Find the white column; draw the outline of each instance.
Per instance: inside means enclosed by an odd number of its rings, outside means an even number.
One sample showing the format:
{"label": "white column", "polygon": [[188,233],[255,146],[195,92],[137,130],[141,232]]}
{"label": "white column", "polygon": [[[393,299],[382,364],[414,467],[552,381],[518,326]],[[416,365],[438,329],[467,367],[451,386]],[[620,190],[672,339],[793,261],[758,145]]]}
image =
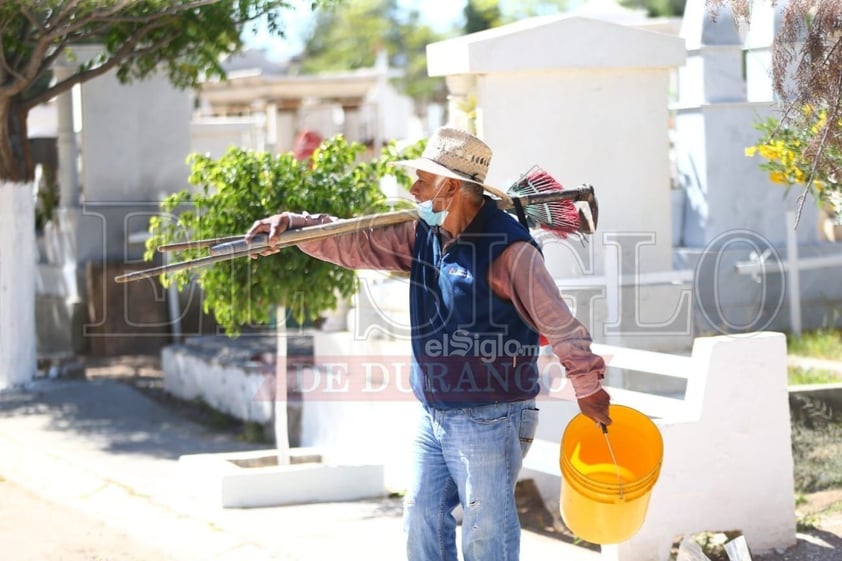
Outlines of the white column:
{"label": "white column", "polygon": [[[58,178],[60,193],[59,207],[54,211],[53,221],[45,228],[45,241],[47,248],[47,256],[49,264],[62,266],[63,285],[62,290],[68,309],[81,301],[80,290],[80,270],[77,262],[79,254],[78,240],[81,215],[81,190],[78,164],[79,150],[76,140],[76,124],[74,118],[73,90],[69,90],[57,96],[58,124]],[[71,66],[68,61],[53,66],[55,76],[57,80],[65,79],[75,72],[75,66]]]}
{"label": "white column", "polygon": [[277,153],[282,153],[292,151],[294,147],[296,135],[298,131],[298,111],[297,107],[285,107],[278,107],[276,111],[275,125],[276,141],[275,149]]}
{"label": "white column", "polygon": [[[58,136],[57,140],[59,165],[58,174],[60,193],[60,208],[75,208],[79,206],[80,187],[77,167],[78,151],[75,138],[72,95],[72,90],[68,90],[57,97]],[[54,68],[55,77],[59,81],[64,80],[74,72],[73,68],[56,64]]]}
{"label": "white column", "polygon": [[476,132],[476,94],[475,89],[476,79],[471,75],[449,75],[445,77],[448,90],[448,112],[447,125],[472,132]]}
{"label": "white column", "polygon": [[36,370],[35,288],[35,264],[36,260],[33,193],[31,184],[0,183],[0,390],[30,382],[34,377]]}
{"label": "white column", "polygon": [[277,128],[278,122],[278,115],[277,104],[273,103],[267,103],[265,107],[266,123],[266,133],[265,148],[267,152],[273,153],[277,153],[278,139],[278,132]]}
{"label": "white column", "polygon": [[343,105],[344,119],[343,134],[348,142],[357,142],[361,140],[361,118],[359,105],[353,104],[355,105]]}
{"label": "white column", "polygon": [[257,151],[262,151],[266,150],[266,126],[267,122],[266,113],[266,103],[264,99],[260,99],[252,102],[252,116],[254,124],[254,137],[255,135],[254,148]]}
{"label": "white column", "polygon": [[376,154],[381,152],[385,139],[384,137],[385,123],[385,103],[386,89],[388,86],[388,75],[389,69],[388,54],[385,49],[380,49],[377,54],[375,63],[375,67],[378,75],[376,91],[375,113],[373,147]]}
{"label": "white column", "polygon": [[276,319],[277,343],[275,381],[274,412],[274,426],[278,465],[286,465],[290,463],[290,451],[288,431],[287,398],[287,347],[286,308],[279,305],[276,309]]}
{"label": "white column", "polygon": [[800,279],[799,274],[798,243],[796,232],[796,224],[795,213],[789,210],[786,214],[787,241],[788,289],[789,300],[790,326],[792,334],[796,337],[800,337],[802,329]]}

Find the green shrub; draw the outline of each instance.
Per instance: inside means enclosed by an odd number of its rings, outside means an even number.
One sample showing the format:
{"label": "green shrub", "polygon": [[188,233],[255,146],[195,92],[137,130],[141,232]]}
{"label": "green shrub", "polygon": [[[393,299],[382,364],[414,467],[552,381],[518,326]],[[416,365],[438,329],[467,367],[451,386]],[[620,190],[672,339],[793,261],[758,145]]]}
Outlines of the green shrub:
{"label": "green shrub", "polygon": [[[150,232],[145,259],[151,260],[158,246],[169,243],[244,234],[255,221],[285,210],[328,214],[342,218],[380,212],[386,209],[385,198],[379,187],[380,177],[392,173],[404,187],[410,184],[407,172],[389,165],[393,160],[416,157],[424,146],[421,141],[399,154],[394,144],[387,145],[379,156],[368,162],[359,160],[365,147],[338,136],[327,140],[305,161],[298,161],[289,153],[276,155],[231,148],[218,160],[194,153],[188,160],[191,165],[190,183],[197,189],[184,190],[169,197],[162,203],[163,215],[150,219]],[[351,296],[357,288],[355,272],[311,258],[295,247],[290,247],[271,257],[254,260],[243,258],[221,262],[209,267],[167,274],[160,278],[165,287],[174,282],[181,291],[193,278],[203,290],[205,312],[211,312],[229,335],[238,335],[244,325],[270,325],[276,306],[286,306],[298,322],[315,319],[321,313],[336,307],[339,299]],[[175,253],[173,262],[207,256],[206,249],[193,249]]]}

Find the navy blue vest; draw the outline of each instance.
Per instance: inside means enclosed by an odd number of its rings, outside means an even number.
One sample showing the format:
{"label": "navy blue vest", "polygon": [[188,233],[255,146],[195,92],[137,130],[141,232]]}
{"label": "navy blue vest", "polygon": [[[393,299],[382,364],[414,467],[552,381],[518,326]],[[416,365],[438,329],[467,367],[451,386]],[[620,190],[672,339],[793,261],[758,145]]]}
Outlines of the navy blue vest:
{"label": "navy blue vest", "polygon": [[534,397],[539,391],[537,367],[538,333],[523,321],[512,303],[495,296],[488,281],[489,264],[510,244],[517,241],[527,241],[537,246],[527,230],[506,212],[499,210],[493,200],[487,199],[477,216],[443,253],[437,227],[432,228],[422,221],[418,221],[411,273],[410,302],[413,357],[411,384],[414,394],[422,403],[441,409],[469,407],[499,402],[518,401]]}

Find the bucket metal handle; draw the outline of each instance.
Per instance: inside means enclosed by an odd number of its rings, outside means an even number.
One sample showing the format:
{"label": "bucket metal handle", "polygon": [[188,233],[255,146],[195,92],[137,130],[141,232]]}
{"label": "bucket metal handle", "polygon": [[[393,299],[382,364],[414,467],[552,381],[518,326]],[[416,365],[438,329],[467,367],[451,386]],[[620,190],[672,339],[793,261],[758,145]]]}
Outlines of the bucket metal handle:
{"label": "bucket metal handle", "polygon": [[618,493],[620,501],[624,500],[624,495],[620,467],[617,462],[611,443],[608,436],[608,431],[607,427],[604,423],[600,423],[601,427],[608,449],[611,459],[615,466],[617,474],[618,488]]}

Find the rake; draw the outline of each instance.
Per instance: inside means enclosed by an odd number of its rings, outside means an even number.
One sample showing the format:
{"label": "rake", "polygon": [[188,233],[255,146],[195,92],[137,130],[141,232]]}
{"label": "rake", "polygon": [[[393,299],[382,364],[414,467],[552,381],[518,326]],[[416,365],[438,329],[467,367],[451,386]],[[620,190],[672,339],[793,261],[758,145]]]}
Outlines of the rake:
{"label": "rake", "polygon": [[[523,226],[544,228],[563,239],[572,234],[581,236],[595,232],[598,220],[598,203],[592,186],[585,184],[567,190],[545,171],[536,166],[504,192],[488,185],[483,186],[487,191],[499,199],[495,202],[501,210],[514,211]],[[269,248],[278,249],[358,231],[397,224],[418,219],[416,209],[411,209],[338,220],[327,224],[310,226],[283,232],[270,244],[266,235],[258,235],[248,242],[243,235],[212,238],[161,245],[158,250],[164,252],[208,248],[208,256],[128,273],[114,277],[116,283],[125,283],[183,270],[205,267],[218,262],[257,254]]]}

